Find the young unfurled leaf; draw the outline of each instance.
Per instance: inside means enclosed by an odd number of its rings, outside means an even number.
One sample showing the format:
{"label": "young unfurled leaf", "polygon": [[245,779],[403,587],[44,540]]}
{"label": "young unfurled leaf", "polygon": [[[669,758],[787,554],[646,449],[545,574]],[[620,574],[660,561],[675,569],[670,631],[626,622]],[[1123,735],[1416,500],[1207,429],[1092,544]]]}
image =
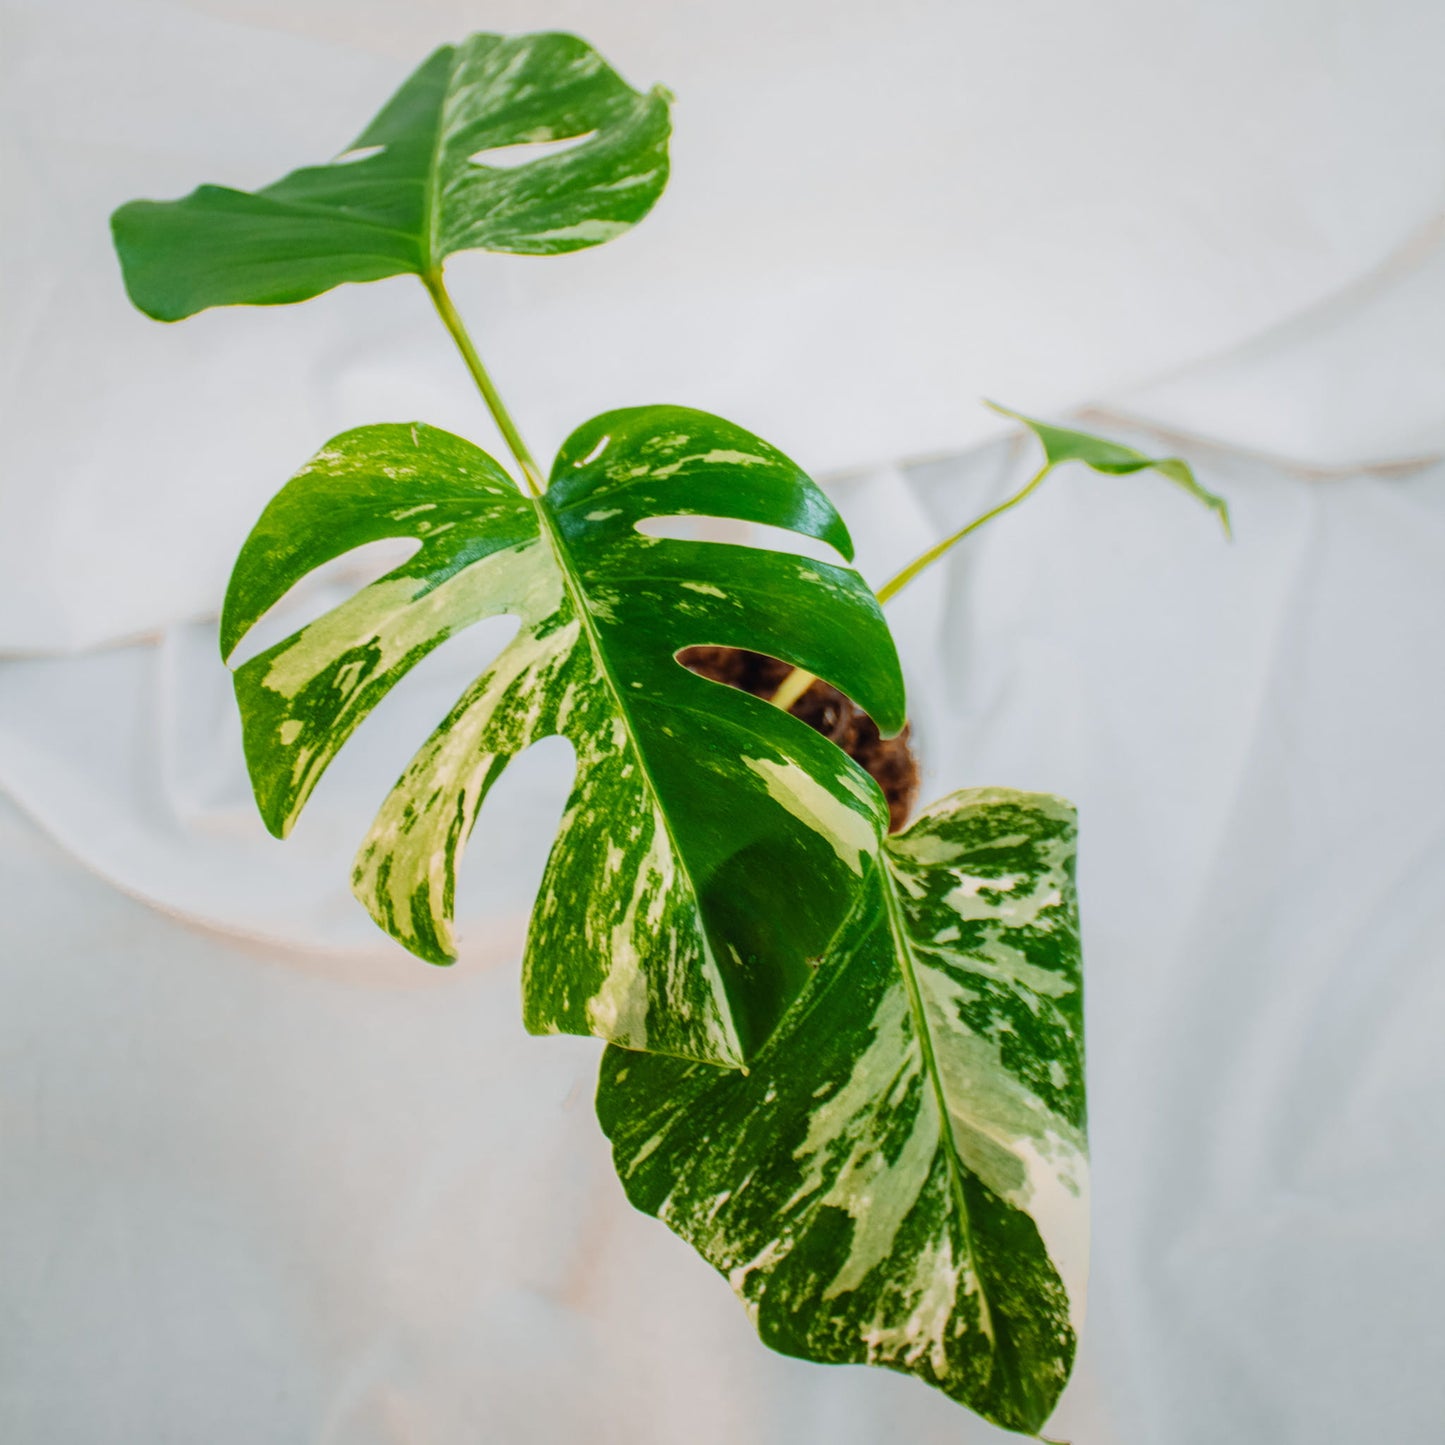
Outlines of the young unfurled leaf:
{"label": "young unfurled leaf", "polygon": [[[660,87],[645,95],[630,89],[590,46],[570,34],[542,33],[513,37],[482,33],[432,53],[337,161],[298,170],[253,193],[208,184],[173,202],[134,201],[118,209],[111,222],[128,292],[138,309],[159,320],[174,321],[215,305],[284,303],[305,300],[345,282],[369,281],[403,273],[428,274],[453,252],[474,248],[538,256],[567,252],[609,241],[644,217],[661,194],[668,175],[669,97]],[[579,142],[563,151],[544,145],[538,159],[514,165],[489,164],[488,151],[568,138]]]}
{"label": "young unfurled leaf", "polygon": [[1178,457],[1152,458],[1131,447],[1086,433],[1053,426],[992,402],[986,402],[992,410],[1021,422],[1033,432],[1043,446],[1047,462],[1051,468],[1069,461],[1079,461],[1103,474],[1123,475],[1145,470],[1153,470],[1168,478],[1205,505],[1218,516],[1227,536],[1231,531],[1228,507],[1225,500],[1202,486],[1187,463]]}
{"label": "young unfurled leaf", "polygon": [[985,789],[951,794],[883,845],[882,861],[803,994],[745,1075],[611,1048],[604,1055],[597,1110],[629,1198],[686,1239],[731,1282],[769,1346],[813,1361],[876,1364],[914,1373],[1000,1425],[1034,1433],[1053,1409],[1073,1361],[1087,1246],[1085,1122],[1079,934],[1074,880],[1075,820],[1071,805],[1049,796]]}
{"label": "young unfurled leaf", "polygon": [[636,524],[654,516],[712,515],[783,527],[852,554],[845,525],[823,493],[786,457],[742,429],[700,411],[654,406],[607,413],[580,427],[561,448],[545,495],[529,500],[488,456],[464,440],[424,425],[371,425],[335,438],[269,505],[238,557],[221,623],[225,655],[298,579],[333,557],[384,536],[419,539],[414,557],[324,617],[239,667],[235,677],[249,767],[262,816],[275,834],[286,833],[330,760],[385,693],[435,645],[488,614],[515,613],[520,631],[422,747],[382,808],[358,856],[354,888],[380,924],[419,956],[441,963],[452,957],[452,897],[456,865],[487,791],[513,755],[548,734],[567,736],[577,755],[577,777],[534,911],[524,964],[525,1021],[531,1030],[594,1033],[623,1045],[737,1066],[765,1040],[858,895],[886,809],[867,776],[832,744],[763,701],[693,675],[674,659],[689,644],[752,648],[807,667],[837,685],[891,732],[904,723],[903,695],[896,651],[871,592],[851,568],[743,546],[645,537]]}

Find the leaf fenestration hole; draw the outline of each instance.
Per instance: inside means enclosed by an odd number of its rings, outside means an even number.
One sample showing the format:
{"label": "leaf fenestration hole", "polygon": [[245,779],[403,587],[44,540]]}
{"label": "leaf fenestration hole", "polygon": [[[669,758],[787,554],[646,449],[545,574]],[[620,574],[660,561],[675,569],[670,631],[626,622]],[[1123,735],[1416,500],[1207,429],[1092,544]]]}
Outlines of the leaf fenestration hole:
{"label": "leaf fenestration hole", "polygon": [[335,157],[331,163],[333,165],[344,165],[353,164],[368,159],[385,151],[387,146],[381,145],[354,148],[344,152]]}
{"label": "leaf fenestration hole", "polygon": [[[844,694],[817,679],[790,709],[791,714],[837,745],[872,776],[884,794],[889,809],[890,831],[898,831],[907,823],[916,802],[921,777],[908,727],[892,739],[882,739],[873,720]],[[793,669],[789,663],[770,655],[726,646],[696,645],[680,649],[673,657],[682,666],[715,683],[770,700]]]}
{"label": "leaf fenestration hole", "polygon": [[541,139],[481,150],[469,157],[470,163],[494,169],[513,169],[575,149],[593,139],[597,133],[595,129],[579,135],[554,139]]}
{"label": "leaf fenestration hole", "polygon": [[525,945],[528,926],[566,804],[577,782],[576,749],[567,738],[555,735],[539,739],[510,761],[493,786],[470,834],[456,875],[454,909],[460,963],[514,967]]}
{"label": "leaf fenestration hole", "polygon": [[319,567],[300,579],[258,619],[226,661],[233,670],[333,609],[350,596],[408,561],[422,546],[420,539],[410,537],[384,538],[347,551]]}
{"label": "leaf fenestration hole", "polygon": [[707,515],[671,515],[641,519],[634,525],[638,534],[659,539],[714,542],[780,553],[839,566],[848,566],[847,561],[827,542],[783,528],[761,523]]}
{"label": "leaf fenestration hole", "polygon": [[441,641],[407,671],[371,709],[329,765],[293,832],[327,827],[327,818],[346,817],[345,837],[353,843],[361,838],[388,792],[424,742],[476,680],[493,663],[514,637],[521,626],[515,616],[503,614],[484,618]]}

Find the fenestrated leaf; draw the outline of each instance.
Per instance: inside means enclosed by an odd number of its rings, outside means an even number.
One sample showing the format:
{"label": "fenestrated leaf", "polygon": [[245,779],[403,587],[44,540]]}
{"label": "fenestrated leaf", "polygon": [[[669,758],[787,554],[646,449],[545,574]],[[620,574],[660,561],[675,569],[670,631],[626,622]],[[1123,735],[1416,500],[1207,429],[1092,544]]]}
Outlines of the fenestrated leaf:
{"label": "fenestrated leaf", "polygon": [[1168,478],[1205,505],[1218,516],[1227,536],[1232,533],[1227,502],[1201,485],[1186,461],[1176,457],[1152,458],[1131,447],[1086,433],[1053,426],[992,402],[986,402],[992,410],[1021,422],[1032,431],[1041,443],[1050,467],[1070,461],[1079,461],[1103,474],[1124,475],[1144,470],[1153,470]]}
{"label": "fenestrated leaf", "polygon": [[1072,1364],[1087,1238],[1081,971],[1074,872],[1075,820],[1071,805],[1049,796],[986,788],[952,794],[884,844],[883,859],[803,994],[745,1075],[611,1048],[603,1060],[597,1110],[629,1198],[662,1219],[730,1280],[769,1346],[814,1361],[871,1363],[914,1373],[999,1424],[1033,1433],[1051,1412]]}
{"label": "fenestrated leaf", "polygon": [[[466,248],[547,256],[609,241],[644,217],[667,184],[668,93],[634,91],[582,40],[563,33],[540,33],[514,37],[482,33],[437,50],[420,66],[357,139],[332,163],[300,169],[253,193],[205,184],[177,202],[133,201],[116,210],[111,222],[128,292],[136,307],[158,320],[175,321],[211,306],[302,301],[341,284],[436,270],[446,256]],[[579,137],[576,146],[516,165],[487,164],[489,150]]]}
{"label": "fenestrated leaf", "polygon": [[694,643],[746,647],[802,665],[840,687],[889,731],[903,725],[902,683],[892,642],[872,594],[851,568],[738,545],[650,538],[636,524],[653,516],[712,515],[769,524],[822,540],[851,558],[851,541],[833,505],[791,461],[748,432],[707,414],[672,406],[612,411],[578,428],[559,453],[544,497],[525,498],[490,458],[466,441],[423,425],[368,426],[336,438],[271,502],[238,557],[221,625],[224,653],[300,578],[328,559],[380,537],[416,537],[422,546],[404,565],[235,672],[248,761],[261,813],[274,833],[286,833],[330,760],[388,689],[439,642],[488,614],[515,613],[520,631],[423,746],[383,806],[358,856],[354,888],[381,925],[420,956],[442,963],[453,956],[452,901],[456,865],[487,791],[513,755],[551,733],[568,737],[577,755],[577,778],[535,907],[524,964],[525,1021],[532,1031],[589,1032],[628,1046],[737,1065],[760,1045],[804,983],[870,871],[885,806],[867,776],[833,745],[768,703],[693,675],[674,656]]}

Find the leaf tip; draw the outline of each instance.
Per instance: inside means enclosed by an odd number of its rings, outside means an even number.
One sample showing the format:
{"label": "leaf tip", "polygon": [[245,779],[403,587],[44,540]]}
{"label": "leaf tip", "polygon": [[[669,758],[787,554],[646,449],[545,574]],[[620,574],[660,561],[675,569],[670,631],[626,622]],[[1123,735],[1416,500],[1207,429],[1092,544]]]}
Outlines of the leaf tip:
{"label": "leaf tip", "polygon": [[151,272],[155,269],[147,264],[146,247],[149,227],[157,212],[165,212],[167,203],[136,199],[118,206],[109,217],[110,232],[126,295],[134,307],[151,320],[168,324],[184,319],[193,313],[193,308],[166,299],[166,286]]}
{"label": "leaf tip", "polygon": [[906,709],[901,702],[897,708],[882,709],[878,715],[873,715],[873,720],[881,738],[885,740],[897,737],[908,724]]}
{"label": "leaf tip", "polygon": [[244,637],[247,629],[233,618],[229,618],[224,609],[218,630],[218,647],[220,658],[224,666],[234,674],[238,666],[233,666],[232,660]]}
{"label": "leaf tip", "polygon": [[399,930],[394,919],[389,921],[377,912],[367,894],[362,891],[360,874],[353,877],[353,892],[367,907],[381,927],[413,955],[425,962],[439,968],[449,967],[457,962],[458,956],[454,942],[451,918],[436,916],[429,917],[413,915],[411,932]]}

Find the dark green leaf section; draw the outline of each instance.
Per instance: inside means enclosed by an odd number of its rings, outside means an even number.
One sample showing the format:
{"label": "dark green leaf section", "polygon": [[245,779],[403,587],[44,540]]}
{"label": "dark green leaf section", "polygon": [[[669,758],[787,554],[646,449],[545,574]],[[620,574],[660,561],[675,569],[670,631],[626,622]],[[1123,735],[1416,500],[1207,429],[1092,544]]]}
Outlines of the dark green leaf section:
{"label": "dark green leaf section", "polygon": [[1084,1079],[1073,809],[1057,798],[989,788],[957,793],[930,807],[908,831],[886,841],[883,861],[804,992],[746,1075],[612,1048],[604,1055],[597,1108],[626,1191],[636,1207],[661,1218],[729,1279],[769,1346],[817,1362],[877,1364],[915,1374],[1000,1425],[1033,1433],[1052,1410],[1072,1366],[1087,1244]]}
{"label": "dark green leaf section", "polygon": [[458,437],[416,424],[360,428],[334,440],[269,505],[236,563],[221,629],[227,651],[298,578],[344,551],[382,537],[414,537],[420,549],[403,565],[235,673],[252,781],[268,827],[284,834],[344,740],[402,675],[441,641],[489,614],[515,614],[520,630],[420,749],[381,810],[357,858],[355,889],[381,925],[420,956],[442,963],[454,956],[451,922],[456,867],[488,790],[516,753],[549,734],[567,737],[577,756],[576,780],[534,911],[524,967],[524,1019],[533,1031],[589,1032],[632,1047],[737,1065],[757,1050],[803,985],[872,868],[885,805],[870,779],[831,743],[769,704],[693,675],[674,658],[687,645],[719,643],[767,652],[820,674],[893,731],[903,724],[902,683],[892,642],[872,594],[851,568],[741,546],[646,537],[636,524],[653,516],[710,515],[781,526],[852,554],[845,527],[829,501],[791,461],[748,432],[702,412],[657,406],[609,413],[581,427],[560,451],[544,498],[525,499],[489,457]]}
{"label": "dark green leaf section", "polygon": [[1158,471],[1218,515],[1226,535],[1232,533],[1227,502],[1201,485],[1186,462],[1176,457],[1152,458],[1128,446],[1082,432],[1061,428],[1030,418],[1008,408],[989,402],[990,409],[1021,422],[1033,432],[1044,448],[1046,459],[1051,467],[1070,461],[1080,461],[1102,474],[1123,475],[1145,470]]}
{"label": "dark green leaf section", "polygon": [[[513,37],[481,33],[432,54],[337,161],[295,171],[254,193],[206,184],[177,202],[132,201],[115,212],[111,224],[128,291],[135,306],[158,320],[175,321],[212,306],[302,301],[344,283],[436,271],[446,256],[469,248],[540,256],[567,252],[609,241],[646,216],[667,183],[670,124],[666,91],[634,92],[588,44],[569,34],[540,33]],[[574,138],[578,144],[517,165],[488,164],[487,151]]]}

